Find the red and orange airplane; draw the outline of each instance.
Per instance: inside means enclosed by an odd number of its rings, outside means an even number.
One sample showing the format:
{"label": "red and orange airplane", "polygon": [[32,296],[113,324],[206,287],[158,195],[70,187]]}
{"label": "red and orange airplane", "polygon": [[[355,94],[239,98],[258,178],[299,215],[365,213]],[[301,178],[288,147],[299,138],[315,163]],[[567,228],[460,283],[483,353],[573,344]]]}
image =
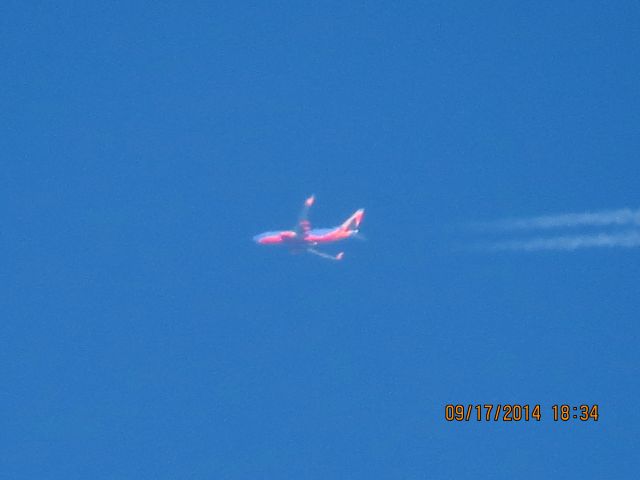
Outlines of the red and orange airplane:
{"label": "red and orange airplane", "polygon": [[359,238],[358,229],[364,215],[364,209],[359,209],[338,227],[319,229],[311,229],[311,225],[307,218],[309,210],[315,200],[315,196],[311,195],[305,202],[294,230],[288,230],[264,232],[254,237],[255,242],[262,245],[286,245],[293,253],[303,251],[331,260],[340,260],[345,256],[343,251],[334,256],[317,250],[313,248],[319,244],[333,243],[351,238]]}

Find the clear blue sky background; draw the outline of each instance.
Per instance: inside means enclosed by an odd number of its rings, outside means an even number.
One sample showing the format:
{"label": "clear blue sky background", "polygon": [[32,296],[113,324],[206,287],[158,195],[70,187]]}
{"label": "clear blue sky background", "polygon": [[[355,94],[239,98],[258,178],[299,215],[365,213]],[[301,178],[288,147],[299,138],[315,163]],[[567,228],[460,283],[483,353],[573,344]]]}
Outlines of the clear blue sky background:
{"label": "clear blue sky background", "polygon": [[[4,2],[0,8],[1,283],[0,312],[0,475],[6,479],[347,478],[634,478],[639,469],[640,249],[594,249],[566,252],[486,254],[453,248],[472,239],[455,226],[477,220],[638,206],[640,103],[640,9],[637,2],[319,2]],[[335,225],[360,206],[368,209],[363,228],[370,241],[349,246],[343,263],[257,247],[250,240],[259,231],[291,227],[304,197],[317,193],[312,220],[317,227]],[[540,423],[446,423],[445,403],[542,403],[544,417]],[[556,423],[550,418],[553,403],[599,403],[599,423]]]}

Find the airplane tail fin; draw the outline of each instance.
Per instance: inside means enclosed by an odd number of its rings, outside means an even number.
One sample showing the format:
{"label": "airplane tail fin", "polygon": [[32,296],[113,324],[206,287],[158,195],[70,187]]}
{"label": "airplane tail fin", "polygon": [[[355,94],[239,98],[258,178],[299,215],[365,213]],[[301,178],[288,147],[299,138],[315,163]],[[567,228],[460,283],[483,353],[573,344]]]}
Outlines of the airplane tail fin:
{"label": "airplane tail fin", "polygon": [[339,227],[344,231],[350,231],[357,232],[359,226],[362,221],[364,214],[364,209],[359,209]]}

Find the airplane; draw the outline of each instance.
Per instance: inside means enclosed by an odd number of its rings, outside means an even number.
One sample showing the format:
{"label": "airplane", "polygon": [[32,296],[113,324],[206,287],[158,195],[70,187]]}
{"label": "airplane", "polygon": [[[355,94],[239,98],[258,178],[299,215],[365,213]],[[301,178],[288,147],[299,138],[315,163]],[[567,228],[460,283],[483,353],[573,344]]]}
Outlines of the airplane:
{"label": "airplane", "polygon": [[363,238],[359,234],[359,227],[364,215],[364,209],[359,209],[340,225],[332,228],[312,229],[308,217],[309,210],[315,201],[315,195],[311,195],[305,201],[296,226],[293,230],[271,231],[262,233],[252,238],[259,245],[283,245],[288,247],[292,253],[304,251],[329,260],[340,260],[345,256],[343,251],[334,256],[315,249],[316,245],[336,242],[352,238]]}

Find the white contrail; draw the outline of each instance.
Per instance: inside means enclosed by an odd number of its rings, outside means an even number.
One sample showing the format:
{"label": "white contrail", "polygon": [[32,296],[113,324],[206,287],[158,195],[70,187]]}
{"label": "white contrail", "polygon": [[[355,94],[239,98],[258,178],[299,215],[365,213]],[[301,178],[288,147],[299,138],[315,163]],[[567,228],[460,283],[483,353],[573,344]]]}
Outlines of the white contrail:
{"label": "white contrail", "polygon": [[624,247],[629,248],[636,247],[640,247],[640,231],[633,230],[619,233],[603,233],[580,235],[560,236],[545,238],[538,238],[506,241],[493,243],[486,246],[489,250],[496,251],[529,251],[554,250],[571,251],[582,248],[607,247]]}
{"label": "white contrail", "polygon": [[640,209],[634,210],[627,208],[622,209],[596,212],[572,213],[515,219],[506,219],[493,222],[479,223],[475,226],[485,229],[518,230],[547,229],[569,227],[589,227],[612,226],[640,226]]}

